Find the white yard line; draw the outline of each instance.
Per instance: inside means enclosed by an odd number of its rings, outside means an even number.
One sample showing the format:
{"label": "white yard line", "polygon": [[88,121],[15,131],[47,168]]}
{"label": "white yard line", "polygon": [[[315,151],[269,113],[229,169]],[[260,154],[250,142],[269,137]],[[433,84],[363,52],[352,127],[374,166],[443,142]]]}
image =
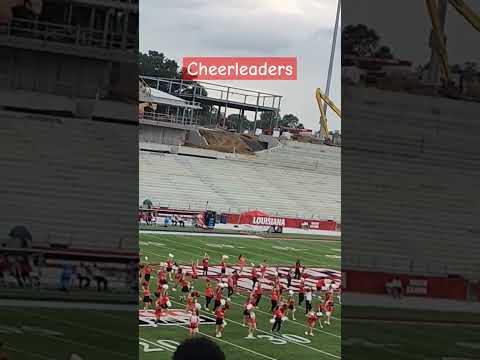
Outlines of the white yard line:
{"label": "white yard line", "polygon": [[211,237],[218,237],[241,238],[257,238],[257,239],[261,238],[261,237],[254,235],[227,234],[214,233],[186,232],[163,231],[142,230],[138,230],[140,234],[155,234],[159,235],[162,234],[180,236],[188,236]]}

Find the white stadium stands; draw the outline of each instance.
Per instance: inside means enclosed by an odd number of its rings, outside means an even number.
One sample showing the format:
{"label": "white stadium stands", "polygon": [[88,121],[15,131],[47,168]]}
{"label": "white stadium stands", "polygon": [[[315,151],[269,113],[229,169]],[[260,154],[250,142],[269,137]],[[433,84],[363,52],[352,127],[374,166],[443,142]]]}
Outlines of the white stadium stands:
{"label": "white stadium stands", "polygon": [[[5,241],[11,228],[17,225],[24,225],[32,232],[34,246],[50,245],[55,243],[75,247],[138,249],[138,244],[135,232],[129,239],[123,238],[125,231],[135,228],[132,223],[128,224],[124,220],[131,218],[134,223],[137,209],[133,207],[128,213],[121,214],[119,209],[127,208],[126,204],[135,204],[137,195],[132,189],[137,184],[128,181],[137,170],[136,162],[131,158],[137,154],[132,151],[125,151],[127,143],[134,144],[138,133],[132,125],[66,118],[58,116],[28,115],[12,112],[1,112],[2,126],[0,130],[3,140],[0,144],[0,165],[2,169],[2,191],[1,198],[3,208],[7,210],[0,219],[0,244]],[[88,196],[85,187],[92,190]]]}
{"label": "white stadium stands", "polygon": [[264,151],[251,158],[215,159],[141,151],[139,164],[140,180],[139,203],[148,198],[156,205],[167,206],[174,208],[211,209],[220,212],[239,212],[257,209],[273,215],[334,220],[340,222],[341,205],[340,200],[341,183],[340,174],[340,148],[289,141],[282,146],[271,151]]}

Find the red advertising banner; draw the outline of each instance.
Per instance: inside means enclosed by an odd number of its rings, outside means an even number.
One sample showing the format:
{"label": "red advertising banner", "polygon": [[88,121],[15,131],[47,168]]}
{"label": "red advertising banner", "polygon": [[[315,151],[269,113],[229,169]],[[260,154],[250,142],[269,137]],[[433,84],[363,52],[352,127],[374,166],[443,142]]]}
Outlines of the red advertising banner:
{"label": "red advertising banner", "polygon": [[374,272],[347,270],[343,270],[344,288],[347,291],[374,294],[386,294],[386,283],[392,280],[394,276],[398,276],[401,281],[406,296],[422,296],[436,298],[440,298],[462,300],[466,300],[467,296],[467,281],[462,278],[438,277],[429,277],[400,274],[395,274],[379,272]]}
{"label": "red advertising banner", "polygon": [[240,214],[225,214],[227,224],[245,225],[268,226],[279,226],[287,228],[307,229],[316,230],[326,230],[333,231],[337,230],[337,222],[330,220],[318,220],[295,218],[291,218],[270,216],[260,211],[251,211]]}

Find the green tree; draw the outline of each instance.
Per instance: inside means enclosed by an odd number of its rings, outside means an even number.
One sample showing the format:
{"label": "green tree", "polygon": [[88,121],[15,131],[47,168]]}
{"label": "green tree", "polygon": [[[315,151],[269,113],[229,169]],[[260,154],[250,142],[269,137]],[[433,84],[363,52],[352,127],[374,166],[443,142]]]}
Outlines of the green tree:
{"label": "green tree", "polygon": [[385,59],[390,59],[394,58],[392,51],[387,45],[380,45],[380,37],[375,30],[370,28],[363,24],[358,24],[356,25],[349,25],[344,28],[342,32],[342,54],[364,57],[379,57]]}
{"label": "green tree", "polygon": [[291,128],[303,128],[303,124],[301,124],[298,117],[292,114],[287,114],[283,116],[280,122],[281,126]]}
{"label": "green tree", "polygon": [[139,52],[138,64],[139,66],[139,73],[140,75],[156,77],[175,78],[180,78],[181,74],[179,71],[179,66],[176,61],[168,58],[162,53],[153,50],[149,50],[148,53]]}

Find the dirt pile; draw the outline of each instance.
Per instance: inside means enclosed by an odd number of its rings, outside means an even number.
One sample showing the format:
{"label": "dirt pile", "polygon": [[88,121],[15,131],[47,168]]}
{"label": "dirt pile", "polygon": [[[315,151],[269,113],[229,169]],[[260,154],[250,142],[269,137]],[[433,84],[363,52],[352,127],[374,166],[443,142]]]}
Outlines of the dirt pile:
{"label": "dirt pile", "polygon": [[209,145],[202,148],[204,148],[217,151],[230,153],[251,154],[257,151],[265,149],[266,145],[256,140],[254,137],[246,135],[228,132],[220,129],[200,129],[199,132],[206,140]]}

